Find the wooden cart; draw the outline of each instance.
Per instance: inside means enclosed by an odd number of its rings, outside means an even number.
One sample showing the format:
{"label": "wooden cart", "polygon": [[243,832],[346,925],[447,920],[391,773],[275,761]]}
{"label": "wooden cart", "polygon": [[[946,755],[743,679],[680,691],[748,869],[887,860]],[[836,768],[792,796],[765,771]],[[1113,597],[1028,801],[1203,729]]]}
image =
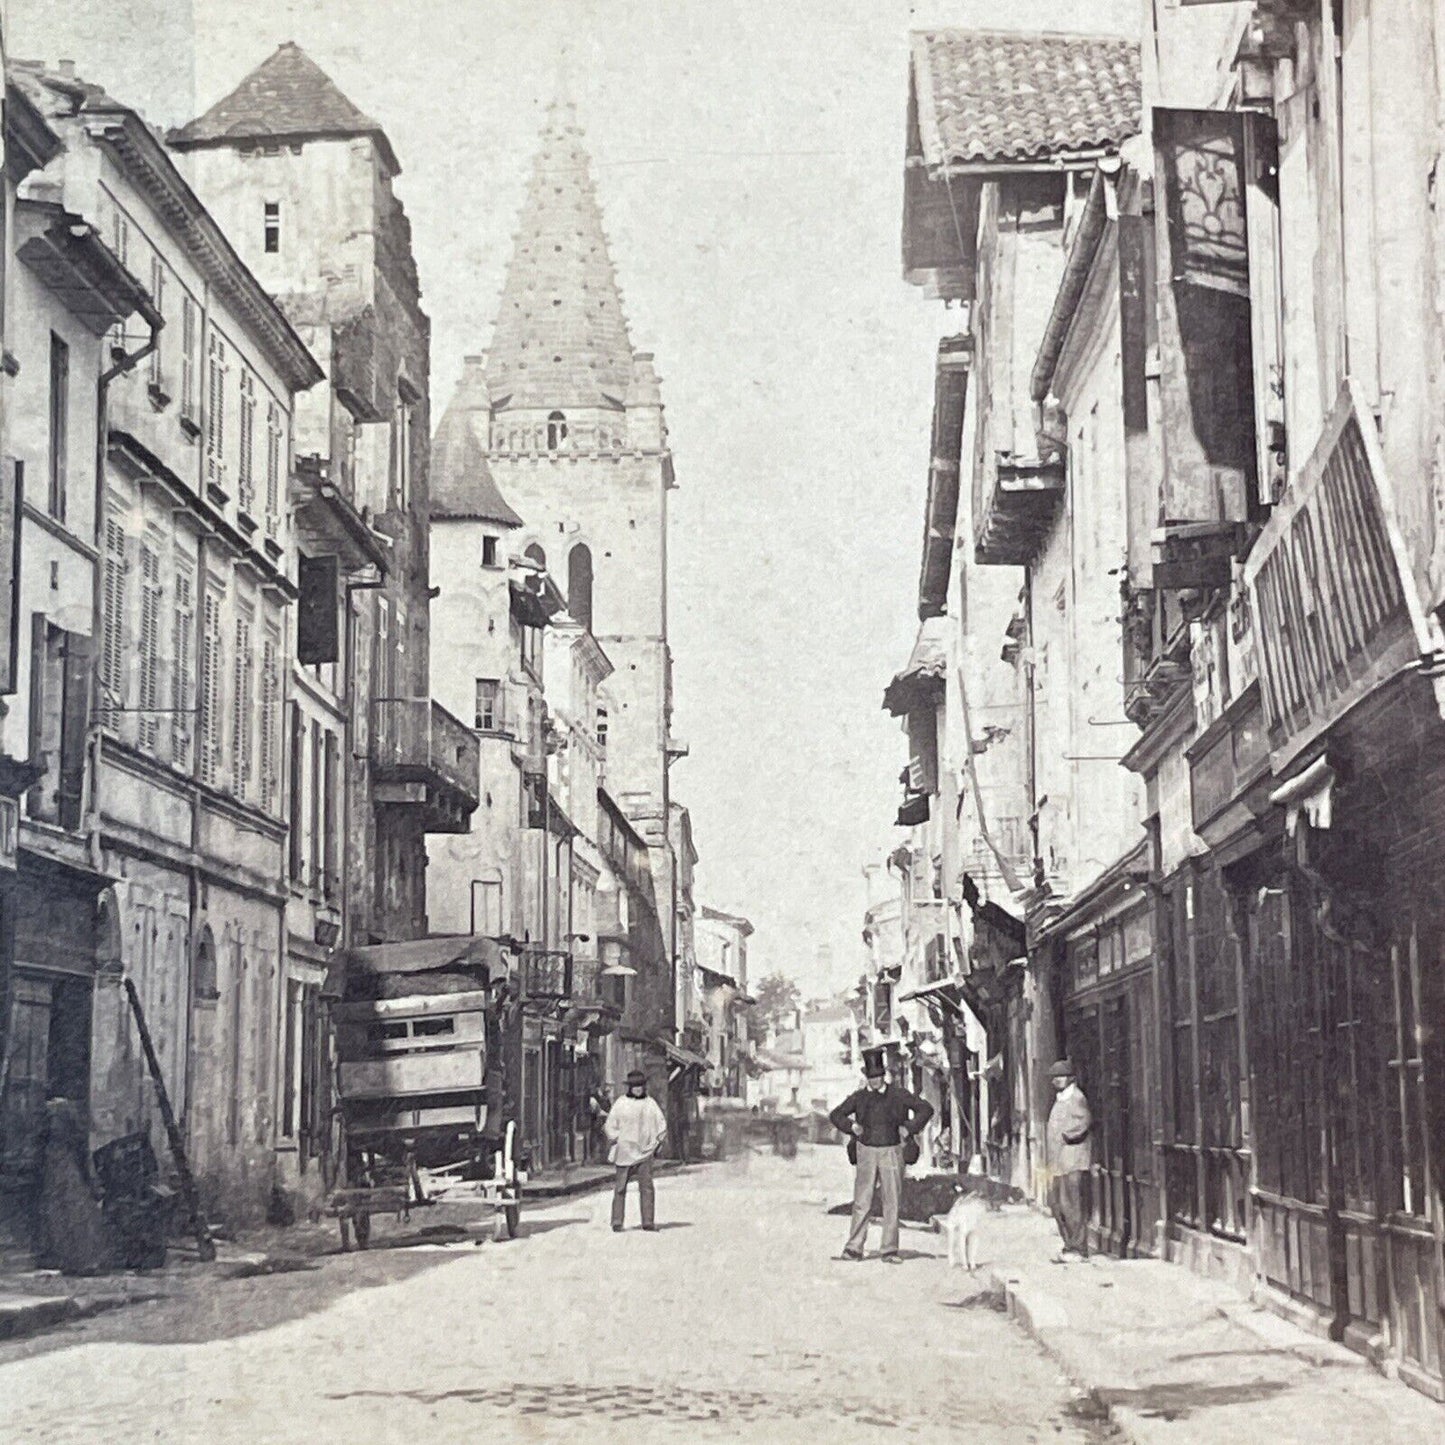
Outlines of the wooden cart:
{"label": "wooden cart", "polygon": [[340,1128],[338,1179],[325,1204],[338,1221],[344,1248],[369,1246],[373,1214],[408,1216],[412,1210],[442,1203],[465,1203],[494,1214],[496,1238],[518,1234],[524,1173],[518,1153],[516,1121],[503,1116],[497,982],[505,977],[498,944],[484,938],[435,938],[351,951],[338,999],[330,1005],[336,1045],[336,1087]]}

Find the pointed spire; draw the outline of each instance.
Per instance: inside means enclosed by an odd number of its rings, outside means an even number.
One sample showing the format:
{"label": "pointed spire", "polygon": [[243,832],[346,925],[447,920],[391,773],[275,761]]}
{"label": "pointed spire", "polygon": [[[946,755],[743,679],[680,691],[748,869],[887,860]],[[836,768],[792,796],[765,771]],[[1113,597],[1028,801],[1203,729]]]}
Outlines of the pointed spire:
{"label": "pointed spire", "polygon": [[523,207],[488,359],[487,380],[493,399],[511,408],[599,407],[624,401],[632,374],[632,355],[624,314],[585,149],[572,102],[560,97],[549,109]]}
{"label": "pointed spire", "polygon": [[455,391],[437,427],[432,444],[430,472],[430,504],[432,517],[491,521],[507,527],[520,527],[523,521],[504,498],[490,470],[478,428],[488,426],[489,401],[482,356],[468,356]]}

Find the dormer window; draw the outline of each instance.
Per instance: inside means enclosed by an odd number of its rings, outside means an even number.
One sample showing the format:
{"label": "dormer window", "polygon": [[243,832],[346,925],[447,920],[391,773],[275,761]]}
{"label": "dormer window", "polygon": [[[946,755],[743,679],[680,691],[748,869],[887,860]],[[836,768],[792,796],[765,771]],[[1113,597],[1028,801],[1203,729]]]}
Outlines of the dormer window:
{"label": "dormer window", "polygon": [[561,411],[553,411],[548,415],[546,430],[546,444],[549,451],[559,450],[565,442],[568,432],[567,424],[565,416]]}
{"label": "dormer window", "polygon": [[265,202],[263,215],[264,227],[263,240],[265,253],[274,254],[279,252],[280,230],[280,211],[279,202]]}

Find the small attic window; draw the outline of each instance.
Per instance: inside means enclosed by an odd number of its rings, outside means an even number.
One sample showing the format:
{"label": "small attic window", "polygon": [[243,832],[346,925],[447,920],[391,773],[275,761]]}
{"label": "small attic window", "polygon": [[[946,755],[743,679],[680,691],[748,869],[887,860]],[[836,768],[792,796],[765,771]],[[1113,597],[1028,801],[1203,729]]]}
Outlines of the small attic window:
{"label": "small attic window", "polygon": [[482,542],[482,566],[493,569],[499,565],[498,558],[499,538],[494,535],[484,535]]}
{"label": "small attic window", "polygon": [[549,414],[547,421],[547,447],[549,451],[556,451],[562,446],[566,439],[568,431],[565,415],[560,411],[554,411]]}

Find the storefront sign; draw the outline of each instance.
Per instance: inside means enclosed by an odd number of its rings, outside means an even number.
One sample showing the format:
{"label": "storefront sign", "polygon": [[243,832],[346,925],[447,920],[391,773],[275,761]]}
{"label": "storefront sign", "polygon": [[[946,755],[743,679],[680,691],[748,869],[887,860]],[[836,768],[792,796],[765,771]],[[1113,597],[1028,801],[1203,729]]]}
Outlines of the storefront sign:
{"label": "storefront sign", "polygon": [[1347,382],[1310,458],[1292,482],[1251,552],[1244,571],[1251,597],[1257,657],[1269,743],[1276,769],[1288,763],[1378,685],[1434,646],[1416,594],[1373,423]]}

